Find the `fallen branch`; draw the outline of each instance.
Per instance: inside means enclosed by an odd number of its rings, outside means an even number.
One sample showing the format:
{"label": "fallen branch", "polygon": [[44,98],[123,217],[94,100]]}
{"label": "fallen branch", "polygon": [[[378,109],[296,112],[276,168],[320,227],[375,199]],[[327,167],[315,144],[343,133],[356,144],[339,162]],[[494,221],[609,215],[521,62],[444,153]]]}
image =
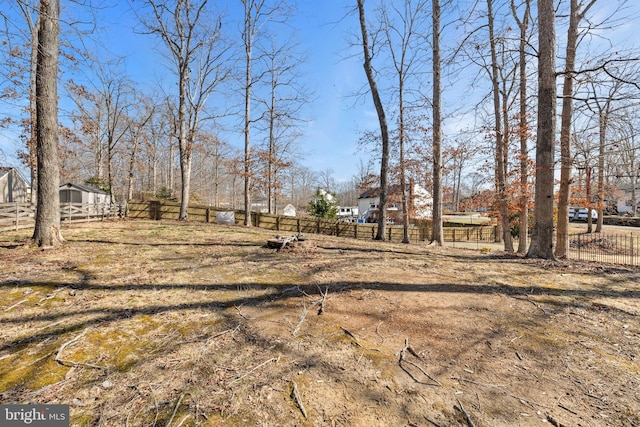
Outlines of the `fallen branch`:
{"label": "fallen branch", "polygon": [[566,426],[555,419],[549,414],[547,414],[546,417],[546,419],[552,426],[557,427],[564,427]]}
{"label": "fallen branch", "polygon": [[466,420],[467,424],[468,427],[475,427],[475,425],[471,419],[469,415],[464,408],[460,400],[456,399],[458,403],[458,404],[457,408],[454,404],[454,409],[458,409],[464,416]]}
{"label": "fallen branch", "polygon": [[293,330],[292,332],[292,336],[295,336],[296,334],[299,330],[302,324],[306,318],[306,316],[308,312],[308,309],[305,304],[303,310],[303,311],[297,324]]}
{"label": "fallen branch", "polygon": [[64,349],[76,342],[86,334],[88,330],[88,328],[81,333],[77,336],[69,341],[65,342],[58,350],[53,360],[64,366],[71,367],[82,367],[96,369],[107,369],[107,367],[96,365],[78,362],[69,361],[61,358],[61,354]]}
{"label": "fallen branch", "polygon": [[324,294],[318,285],[318,290],[321,296],[322,296],[322,300],[319,302],[320,306],[320,307],[317,314],[319,315],[323,314],[328,292],[328,286],[326,286]]}
{"label": "fallen branch", "polygon": [[349,335],[351,337],[356,340],[356,344],[359,344],[359,340],[357,336],[353,333],[345,328],[341,326],[341,328],[345,334]]}
{"label": "fallen branch", "polygon": [[301,397],[298,391],[298,388],[296,382],[292,380],[292,389],[291,396],[294,400],[301,411],[304,417],[307,418],[307,413],[305,408],[302,402]]}
{"label": "fallen branch", "polygon": [[419,370],[428,378],[442,388],[442,384],[436,379],[432,376],[424,369],[417,364],[405,358],[405,352],[408,352],[420,360],[421,359],[417,352],[408,345],[408,339],[405,339],[405,347],[400,351],[399,360],[398,362],[400,367],[415,381],[419,383],[424,383],[420,381],[410,372],[402,365],[403,362],[409,364],[413,366]]}
{"label": "fallen branch", "polygon": [[184,397],[184,393],[181,393],[177,402],[175,406],[171,417],[167,423],[166,426],[169,427],[173,421],[180,405]]}
{"label": "fallen branch", "polygon": [[229,382],[228,385],[229,386],[237,382],[238,382],[260,368],[271,362],[276,362],[277,364],[278,360],[279,362],[280,356],[269,359],[253,368],[244,374]]}
{"label": "fallen branch", "polygon": [[246,320],[247,320],[247,317],[243,314],[238,306],[234,305],[234,307],[237,311],[240,316],[241,317]]}
{"label": "fallen branch", "polygon": [[41,299],[40,299],[36,305],[40,305],[42,302],[56,297],[58,293],[68,288],[64,287],[56,289],[53,293],[47,295]]}
{"label": "fallen branch", "polygon": [[28,299],[24,299],[4,309],[5,312],[10,310],[28,301]]}
{"label": "fallen branch", "polygon": [[536,406],[549,409],[549,406],[541,404],[519,396],[513,394],[507,391],[500,388],[501,387],[506,387],[507,385],[498,384],[498,385],[487,384],[474,381],[459,377],[451,377],[451,379],[467,382],[481,386],[494,389],[499,391],[508,396],[517,399],[523,403],[526,403],[532,406]]}

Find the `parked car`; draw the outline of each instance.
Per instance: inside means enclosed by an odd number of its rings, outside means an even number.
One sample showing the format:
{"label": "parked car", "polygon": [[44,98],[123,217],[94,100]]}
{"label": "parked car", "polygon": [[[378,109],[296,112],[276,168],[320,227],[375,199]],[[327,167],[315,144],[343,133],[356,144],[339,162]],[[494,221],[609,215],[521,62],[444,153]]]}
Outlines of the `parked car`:
{"label": "parked car", "polygon": [[[586,222],[588,219],[588,209],[586,208],[581,208],[575,213],[575,217],[574,217],[576,221],[582,221]],[[591,209],[591,217],[592,221],[596,221],[598,217],[598,213],[596,209]]]}

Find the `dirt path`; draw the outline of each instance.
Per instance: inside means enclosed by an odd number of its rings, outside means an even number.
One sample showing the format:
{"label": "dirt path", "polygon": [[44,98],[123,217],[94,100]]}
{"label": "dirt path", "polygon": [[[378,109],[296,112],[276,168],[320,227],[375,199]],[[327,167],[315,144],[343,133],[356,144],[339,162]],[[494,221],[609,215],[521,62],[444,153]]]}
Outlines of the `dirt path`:
{"label": "dirt path", "polygon": [[271,233],[243,228],[172,222],[123,221],[79,226],[65,230],[66,246],[58,251],[44,251],[19,245],[28,233],[0,234],[0,326],[0,403],[70,403],[73,425],[92,426],[194,425],[325,426],[640,426],[640,272],[588,264],[535,261],[463,249],[394,244],[313,236],[291,250],[277,251],[263,247]]}

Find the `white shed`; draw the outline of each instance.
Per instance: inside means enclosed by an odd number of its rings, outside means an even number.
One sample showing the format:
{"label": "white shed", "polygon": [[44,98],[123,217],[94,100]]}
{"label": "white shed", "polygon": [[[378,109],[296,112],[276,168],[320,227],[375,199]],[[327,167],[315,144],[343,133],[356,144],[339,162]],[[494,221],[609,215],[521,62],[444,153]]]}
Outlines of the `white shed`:
{"label": "white shed", "polygon": [[103,191],[88,185],[67,183],[60,186],[59,190],[60,196],[60,203],[87,204],[110,204],[110,199],[109,194]]}

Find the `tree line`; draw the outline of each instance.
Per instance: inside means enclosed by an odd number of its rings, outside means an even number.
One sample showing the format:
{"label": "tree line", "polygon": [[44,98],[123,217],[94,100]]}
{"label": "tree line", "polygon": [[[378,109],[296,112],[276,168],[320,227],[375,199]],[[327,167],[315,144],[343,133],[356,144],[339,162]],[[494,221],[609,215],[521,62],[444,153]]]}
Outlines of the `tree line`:
{"label": "tree line", "polygon": [[[343,21],[349,22],[344,51],[362,63],[362,85],[353,97],[375,108],[379,126],[361,131],[360,150],[372,154],[368,163],[361,163],[349,183],[335,183],[331,169],[312,171],[300,164],[305,148],[301,138],[314,95],[304,70],[305,55],[297,42],[293,24],[297,5],[294,1],[238,0],[230,15],[214,0],[146,0],[131,4],[139,36],[154,40],[169,72],[171,84],[135,82],[126,72],[127,58],[94,51],[78,40],[95,40],[102,14],[99,7],[64,1],[62,12],[58,0],[18,0],[4,16],[2,101],[25,107],[23,115],[7,115],[3,124],[22,128],[23,149],[20,155],[30,170],[39,207],[54,201],[60,177],[87,180],[109,192],[114,200],[125,201],[148,194],[180,199],[182,220],[192,195],[202,202],[250,210],[257,198],[273,213],[287,203],[305,207],[319,186],[338,195],[342,205],[353,205],[359,191],[375,186],[381,189],[378,239],[385,239],[385,205],[395,197],[402,206],[406,242],[410,218],[407,185],[410,179],[433,192],[433,241],[442,245],[443,210],[461,210],[490,194],[491,213],[496,217],[505,249],[543,258],[566,257],[569,205],[589,205],[600,211],[595,230],[600,231],[605,205],[629,190],[635,201],[639,174],[637,156],[637,51],[634,45],[622,45],[614,30],[630,24],[638,10],[631,2],[522,0],[463,2],[432,0],[373,1],[357,0],[345,7]],[[233,146],[222,137],[224,126],[242,135],[242,147]],[[58,232],[35,240],[50,245],[61,239],[58,223],[41,228]],[[88,19],[75,19],[82,6]],[[400,187],[399,195],[386,194],[391,187]]]}

